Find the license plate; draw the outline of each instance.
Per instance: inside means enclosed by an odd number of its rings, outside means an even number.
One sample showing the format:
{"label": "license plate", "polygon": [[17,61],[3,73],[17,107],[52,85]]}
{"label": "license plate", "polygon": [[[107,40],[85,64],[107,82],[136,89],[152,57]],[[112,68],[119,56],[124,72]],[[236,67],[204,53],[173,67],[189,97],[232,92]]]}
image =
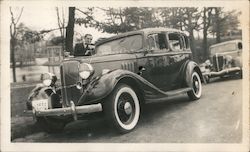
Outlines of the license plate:
{"label": "license plate", "polygon": [[47,110],[48,108],[48,100],[46,99],[42,99],[40,100],[36,100],[32,101],[32,107],[37,111]]}

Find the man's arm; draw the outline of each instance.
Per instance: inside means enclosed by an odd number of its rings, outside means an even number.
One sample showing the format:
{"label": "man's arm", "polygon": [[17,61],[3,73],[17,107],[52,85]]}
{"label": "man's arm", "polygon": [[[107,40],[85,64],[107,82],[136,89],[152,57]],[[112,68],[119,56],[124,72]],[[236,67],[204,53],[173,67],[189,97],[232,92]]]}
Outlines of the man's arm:
{"label": "man's arm", "polygon": [[90,56],[88,55],[93,55],[94,54],[94,50],[95,48],[94,44],[91,44],[87,46],[85,53],[85,55]]}

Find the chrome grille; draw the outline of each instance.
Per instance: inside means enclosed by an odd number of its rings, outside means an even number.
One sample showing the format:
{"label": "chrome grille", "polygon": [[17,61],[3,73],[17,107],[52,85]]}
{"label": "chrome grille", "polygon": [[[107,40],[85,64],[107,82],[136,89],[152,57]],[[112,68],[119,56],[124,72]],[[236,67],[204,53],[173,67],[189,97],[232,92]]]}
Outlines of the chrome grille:
{"label": "chrome grille", "polygon": [[77,61],[65,61],[67,62],[63,62],[60,67],[61,80],[62,88],[62,93],[63,105],[65,106],[69,106],[70,101],[72,101],[76,104],[81,94],[81,90],[77,89],[75,85],[79,80],[79,64],[81,64]]}
{"label": "chrome grille", "polygon": [[215,69],[217,72],[223,70],[223,66],[224,62],[223,56],[217,56],[217,58],[215,54],[213,57],[213,61],[212,59]]}

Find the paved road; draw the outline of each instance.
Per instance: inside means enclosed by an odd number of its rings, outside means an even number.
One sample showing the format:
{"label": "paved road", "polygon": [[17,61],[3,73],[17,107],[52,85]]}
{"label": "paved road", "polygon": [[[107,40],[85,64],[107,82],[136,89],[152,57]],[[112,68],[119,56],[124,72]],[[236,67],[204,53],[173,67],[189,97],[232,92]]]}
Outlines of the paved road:
{"label": "paved road", "polygon": [[232,79],[228,79],[223,81],[215,81],[209,84],[203,86],[203,95],[201,99],[193,102],[188,101],[188,97],[184,94],[168,100],[172,102],[168,102],[154,103],[146,106],[145,112],[141,116],[140,122],[135,130],[127,134],[121,135],[114,133],[102,119],[90,121],[78,121],[67,125],[63,133],[59,134],[52,134],[50,135],[43,132],[34,133],[23,138],[16,139],[13,141],[20,142],[78,142],[82,143],[86,142],[97,143],[218,143],[228,143],[241,142],[242,132],[242,80]]}

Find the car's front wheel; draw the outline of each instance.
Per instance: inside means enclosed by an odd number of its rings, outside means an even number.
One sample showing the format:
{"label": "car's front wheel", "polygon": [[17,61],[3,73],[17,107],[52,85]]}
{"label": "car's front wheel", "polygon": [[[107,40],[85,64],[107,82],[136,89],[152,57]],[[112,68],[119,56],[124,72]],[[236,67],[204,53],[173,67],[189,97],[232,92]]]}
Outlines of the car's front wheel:
{"label": "car's front wheel", "polygon": [[190,99],[192,100],[196,100],[200,98],[202,93],[202,87],[201,80],[199,74],[195,71],[194,71],[191,76],[191,86],[192,90],[188,92],[187,93]]}
{"label": "car's front wheel", "polygon": [[121,133],[126,133],[134,129],[136,126],[139,120],[140,114],[140,104],[139,99],[135,91],[129,86],[125,84],[118,84],[113,91],[109,96],[107,99],[104,104],[104,111],[108,120],[111,126]]}

